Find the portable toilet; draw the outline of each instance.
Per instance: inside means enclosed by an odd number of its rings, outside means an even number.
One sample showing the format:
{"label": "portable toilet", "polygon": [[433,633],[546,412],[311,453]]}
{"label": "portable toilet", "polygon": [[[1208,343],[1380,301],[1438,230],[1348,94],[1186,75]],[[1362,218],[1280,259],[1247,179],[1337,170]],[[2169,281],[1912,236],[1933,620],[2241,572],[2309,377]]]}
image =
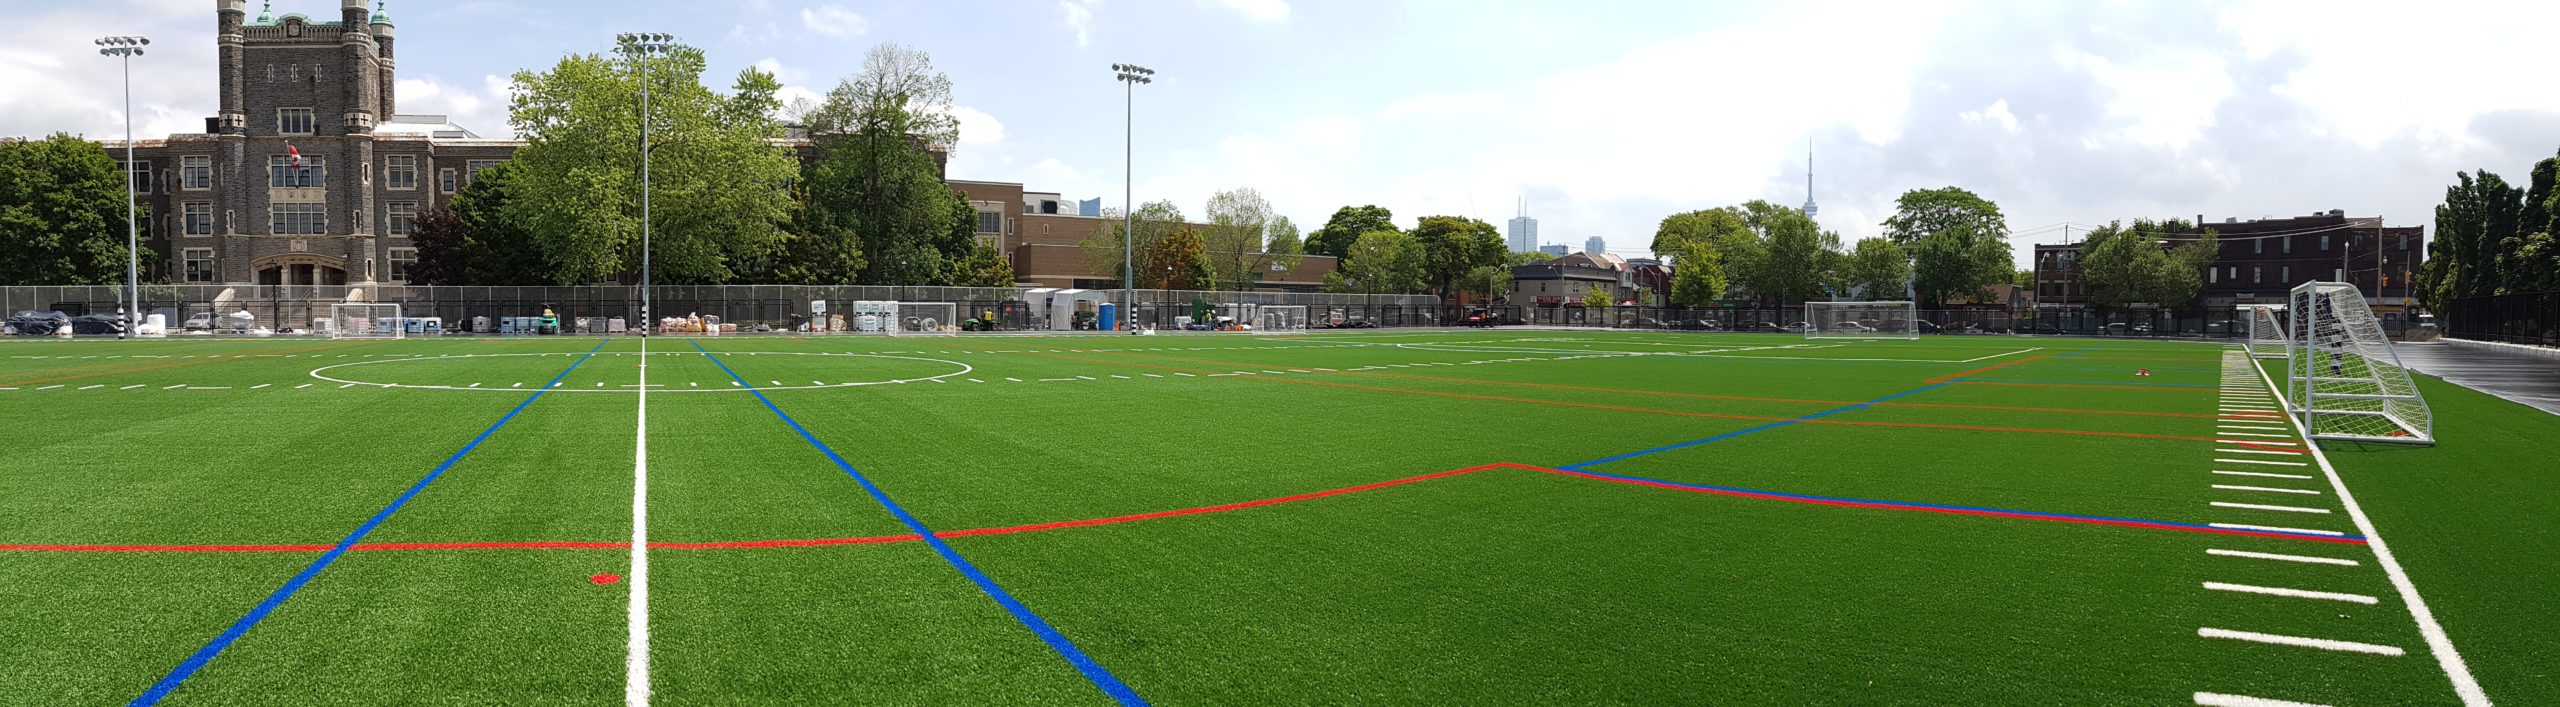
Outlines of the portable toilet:
{"label": "portable toilet", "polygon": [[1119,307],[1116,303],[1105,302],[1098,305],[1098,328],[1107,331],[1116,331],[1122,328],[1117,318]]}

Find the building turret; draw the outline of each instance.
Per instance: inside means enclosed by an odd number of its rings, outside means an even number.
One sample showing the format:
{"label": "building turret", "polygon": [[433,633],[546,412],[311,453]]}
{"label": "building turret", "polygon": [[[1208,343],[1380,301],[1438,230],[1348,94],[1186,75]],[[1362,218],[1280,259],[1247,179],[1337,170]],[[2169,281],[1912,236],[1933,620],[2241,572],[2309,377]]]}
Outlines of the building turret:
{"label": "building turret", "polygon": [[370,133],[378,116],[379,75],[375,44],[369,28],[372,11],[367,0],[342,0],[341,16],[342,48],[345,71],[349,72],[344,85],[342,123],[349,134]]}
{"label": "building turret", "polygon": [[381,0],[377,0],[375,10],[371,18],[371,29],[375,44],[380,71],[378,86],[379,106],[376,115],[383,120],[397,114],[395,97],[396,75],[394,56],[394,44],[395,30]]}
{"label": "building turret", "polygon": [[244,133],[246,124],[244,73],[242,69],[245,50],[245,0],[217,0],[217,39],[221,70],[218,77],[219,89],[219,105],[213,132],[224,135],[239,135]]}

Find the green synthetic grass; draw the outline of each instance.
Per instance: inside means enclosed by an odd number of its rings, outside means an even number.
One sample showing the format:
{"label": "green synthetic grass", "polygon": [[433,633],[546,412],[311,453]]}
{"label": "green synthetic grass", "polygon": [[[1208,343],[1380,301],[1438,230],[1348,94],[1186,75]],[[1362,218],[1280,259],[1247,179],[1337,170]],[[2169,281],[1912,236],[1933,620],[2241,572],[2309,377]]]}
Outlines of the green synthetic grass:
{"label": "green synthetic grass", "polygon": [[[2197,343],[1992,337],[1810,342],[1779,335],[1401,330],[1300,336],[734,337],[648,341],[650,540],[683,544],[900,537],[908,528],[730,377],[742,377],[925,524],[944,532],[1121,516],[1276,498],[1498,463],[1560,467],[1772,425],[1731,438],[1590,466],[1593,472],[1774,492],[2190,523],[2233,522],[2354,532],[2347,518],[2210,507],[2215,500],[2335,507],[2330,497],[2235,497],[2214,482],[2326,489],[2326,482],[2216,479],[2215,409],[2225,347]],[[2176,702],[2200,691],[2332,703],[2446,703],[2454,693],[2370,552],[2358,545],[1790,503],[1498,468],[1313,500],[1087,527],[950,538],[947,542],[1144,697],[1159,702]],[[459,338],[385,341],[0,341],[0,417],[22,436],[0,473],[0,544],[332,544],[553,379],[553,387],[364,538],[366,543],[587,543],[591,548],[358,550],[345,555],[172,694],[175,702],[607,703],[621,699],[628,583],[588,579],[629,568],[639,340]],[[651,551],[652,688],[663,703],[815,702],[969,703],[1102,702],[1105,696],[921,542]],[[2550,499],[2554,418],[2427,380],[2444,445],[2426,450],[2327,448],[2494,699],[2525,704],[2555,697]],[[319,554],[0,552],[0,703],[109,703],[131,699]],[[2385,657],[2197,638],[2203,626],[2401,646],[2409,655]],[[2208,581],[2373,595],[2378,606],[2206,591]],[[2206,555],[2206,548],[2357,558],[2359,566],[2300,565]]]}

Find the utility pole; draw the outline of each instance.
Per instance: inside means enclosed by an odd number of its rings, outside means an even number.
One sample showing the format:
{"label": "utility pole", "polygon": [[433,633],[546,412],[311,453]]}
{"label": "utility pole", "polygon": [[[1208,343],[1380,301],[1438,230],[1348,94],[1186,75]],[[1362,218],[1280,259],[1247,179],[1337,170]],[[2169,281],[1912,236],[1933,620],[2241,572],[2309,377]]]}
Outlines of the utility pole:
{"label": "utility pole", "polygon": [[655,146],[649,138],[651,125],[649,59],[670,50],[675,40],[675,35],[660,33],[626,33],[617,36],[618,45],[639,65],[641,77],[640,145],[641,149],[643,265],[640,287],[641,301],[641,334],[644,338],[655,324],[652,306],[651,237],[652,229],[650,175],[651,154]]}
{"label": "utility pole", "polygon": [[126,158],[123,165],[128,189],[128,302],[120,308],[124,310],[123,322],[118,332],[119,340],[134,335],[134,330],[141,320],[138,268],[138,193],[131,106],[130,59],[145,54],[143,47],[149,44],[149,39],[138,36],[111,36],[95,40],[102,55],[120,58],[123,67],[125,140]]}
{"label": "utility pole", "polygon": [[1124,307],[1128,309],[1120,315],[1123,322],[1129,322],[1133,333],[1137,304],[1134,297],[1134,191],[1133,187],[1134,137],[1134,85],[1151,83],[1152,70],[1132,64],[1113,64],[1116,79],[1124,84]]}

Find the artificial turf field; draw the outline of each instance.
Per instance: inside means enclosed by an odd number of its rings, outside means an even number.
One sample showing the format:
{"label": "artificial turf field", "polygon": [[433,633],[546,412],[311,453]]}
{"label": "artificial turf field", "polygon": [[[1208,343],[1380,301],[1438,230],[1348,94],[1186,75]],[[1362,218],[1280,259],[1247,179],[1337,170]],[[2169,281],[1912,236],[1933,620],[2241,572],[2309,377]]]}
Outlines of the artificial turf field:
{"label": "artificial turf field", "polygon": [[15,439],[0,462],[0,703],[952,703],[1808,703],[2218,703],[2243,698],[2338,704],[2560,701],[2560,564],[2552,515],[2560,419],[2429,379],[2440,447],[2330,444],[2315,458],[2281,415],[2258,367],[2231,347],[2197,343],[2002,337],[1810,342],[1782,335],[1395,330],[1312,335],[595,338],[0,342],[0,419]]}

